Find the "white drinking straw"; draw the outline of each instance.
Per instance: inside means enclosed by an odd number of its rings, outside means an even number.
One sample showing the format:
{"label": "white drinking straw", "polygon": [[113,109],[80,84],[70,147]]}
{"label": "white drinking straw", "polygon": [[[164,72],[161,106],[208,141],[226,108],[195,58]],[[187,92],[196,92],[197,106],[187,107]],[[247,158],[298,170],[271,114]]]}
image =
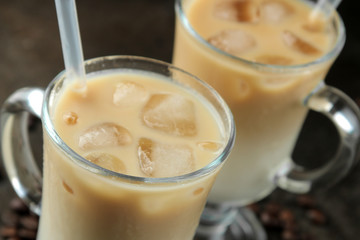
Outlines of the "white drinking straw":
{"label": "white drinking straw", "polygon": [[312,19],[316,18],[319,13],[324,13],[327,19],[328,18],[333,14],[334,10],[338,7],[342,0],[318,0],[310,16],[310,19]]}
{"label": "white drinking straw", "polygon": [[80,91],[84,91],[86,88],[86,82],[85,71],[83,63],[83,55],[78,22],[75,0],[55,0],[58,21],[62,46],[64,60],[66,72],[67,79],[71,81],[76,81],[76,90]]}

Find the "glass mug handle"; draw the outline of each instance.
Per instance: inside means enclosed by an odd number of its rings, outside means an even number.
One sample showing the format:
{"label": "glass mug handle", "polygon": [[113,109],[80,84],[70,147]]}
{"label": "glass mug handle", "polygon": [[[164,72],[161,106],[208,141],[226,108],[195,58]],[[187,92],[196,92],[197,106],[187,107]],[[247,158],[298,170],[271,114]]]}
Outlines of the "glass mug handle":
{"label": "glass mug handle", "polygon": [[1,113],[1,140],[2,156],[6,172],[13,187],[18,196],[21,197],[33,212],[40,215],[41,206],[42,174],[35,160],[31,149],[28,132],[28,121],[30,114],[34,115],[37,117],[41,118],[41,111],[43,103],[44,90],[39,88],[23,88],[16,91],[7,99],[3,105]]}
{"label": "glass mug handle", "polygon": [[356,163],[359,156],[360,144],[360,112],[357,106],[346,94],[335,88],[322,84],[317,88],[304,100],[304,105],[310,109],[323,114],[329,118],[335,126],[338,132],[340,139],[338,148],[334,156],[326,164],[319,168],[312,170],[306,170],[302,167],[292,162],[285,168],[280,171],[275,178],[277,185],[281,188],[291,192],[300,193],[305,193],[318,187],[325,187],[330,185],[335,182],[348,173],[352,166]]}

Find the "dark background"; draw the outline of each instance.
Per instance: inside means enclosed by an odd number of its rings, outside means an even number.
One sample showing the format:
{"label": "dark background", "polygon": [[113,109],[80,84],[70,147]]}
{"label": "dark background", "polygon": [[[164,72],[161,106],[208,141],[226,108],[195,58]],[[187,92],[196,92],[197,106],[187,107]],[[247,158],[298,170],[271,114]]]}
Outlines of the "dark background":
{"label": "dark background", "polygon": [[[125,54],[146,56],[170,62],[172,54],[174,23],[174,0],[78,0],[77,5],[79,21],[85,59],[107,55]],[[9,94],[20,87],[31,86],[45,87],[57,73],[64,68],[54,0],[0,0],[0,103],[3,103]],[[318,208],[322,210],[326,217],[326,222],[322,224],[315,224],[309,220],[306,210],[297,204],[297,196],[278,190],[259,204],[275,203],[292,210],[301,226],[302,231],[310,233],[314,239],[328,239],[355,240],[360,238],[360,169],[358,165],[339,183],[329,189],[316,191],[310,195],[315,199]],[[344,49],[330,71],[326,80],[327,84],[337,87],[348,94],[354,100],[360,103],[360,83],[358,75],[360,68],[360,37],[358,9],[356,1],[346,0],[339,6],[339,11],[343,18],[347,31],[347,41]],[[336,133],[326,119],[314,113],[310,113],[300,137],[299,143],[294,153],[296,161],[314,165],[314,163],[325,159],[333,153],[336,142]],[[14,194],[4,174],[0,173],[0,213],[6,209],[10,200]],[[35,133],[34,142],[35,155],[41,158],[41,131],[40,126]],[[268,229],[270,239],[278,239],[280,235],[277,229]],[[3,170],[0,163],[0,172]]]}

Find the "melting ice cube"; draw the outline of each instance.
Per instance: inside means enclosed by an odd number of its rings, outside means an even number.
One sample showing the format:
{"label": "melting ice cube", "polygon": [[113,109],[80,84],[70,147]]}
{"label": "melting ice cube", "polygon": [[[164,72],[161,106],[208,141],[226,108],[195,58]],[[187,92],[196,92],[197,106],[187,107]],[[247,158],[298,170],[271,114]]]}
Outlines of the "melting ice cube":
{"label": "melting ice cube", "polygon": [[117,84],[115,91],[113,95],[113,102],[116,106],[120,106],[124,107],[126,106],[130,106],[137,103],[141,103],[145,101],[148,97],[148,93],[145,88],[141,85],[135,82],[128,81],[124,81]]}
{"label": "melting ice cube", "polygon": [[88,154],[85,158],[91,162],[99,166],[112,171],[120,173],[126,173],[126,169],[125,165],[121,160],[114,156],[106,153],[93,152],[93,153]]}
{"label": "melting ice cube", "polygon": [[144,107],[142,113],[142,119],[145,125],[151,128],[165,132],[172,135],[181,136],[194,136],[197,132],[196,122],[195,111],[194,103],[186,98],[179,95],[173,94],[153,94],[150,98]]}
{"label": "melting ice cube", "polygon": [[171,145],[167,144],[159,143],[147,138],[140,138],[138,146],[138,156],[141,170],[149,177],[167,177],[178,176],[184,174],[189,173],[193,171],[195,166],[193,153],[191,148],[185,145]]}
{"label": "melting ice cube", "polygon": [[247,33],[244,32],[240,30],[229,30],[231,29],[222,31],[215,35],[209,38],[209,43],[222,50],[230,54],[236,55],[240,55],[245,52],[254,49],[257,44],[255,38]]}
{"label": "melting ice cube", "polygon": [[241,22],[253,22],[251,23],[258,21],[259,17],[258,9],[254,1],[250,0],[235,0],[233,1],[221,2],[216,5],[214,9],[214,16],[217,18],[225,20]]}
{"label": "melting ice cube", "polygon": [[264,55],[257,57],[255,60],[258,62],[266,64],[277,65],[289,65],[293,62],[290,58],[278,55]]}
{"label": "melting ice cube", "polygon": [[130,144],[132,140],[132,137],[129,131],[125,128],[121,126],[114,123],[100,123],[102,124],[95,125],[89,128],[82,133],[79,138],[79,147],[83,149],[96,149],[104,147],[118,146]]}
{"label": "melting ice cube", "polygon": [[321,53],[320,50],[319,50],[311,44],[302,39],[293,33],[289,31],[284,31],[282,35],[283,40],[286,45],[294,50],[307,55],[316,55]]}
{"label": "melting ice cube", "polygon": [[260,9],[260,13],[262,20],[266,22],[267,23],[279,23],[283,21],[293,14],[294,13],[294,9],[288,4],[282,1],[274,0],[269,0],[271,1],[266,1],[261,4]]}

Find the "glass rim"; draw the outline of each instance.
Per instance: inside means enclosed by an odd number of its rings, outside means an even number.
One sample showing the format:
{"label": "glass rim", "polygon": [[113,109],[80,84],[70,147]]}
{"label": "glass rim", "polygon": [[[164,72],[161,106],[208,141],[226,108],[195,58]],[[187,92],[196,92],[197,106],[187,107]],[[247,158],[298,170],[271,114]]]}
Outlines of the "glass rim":
{"label": "glass rim", "polygon": [[224,51],[214,46],[207,41],[193,28],[188,19],[184,10],[183,3],[186,0],[175,0],[175,11],[177,16],[180,20],[183,26],[192,37],[193,37],[201,44],[212,51],[225,57],[239,62],[246,65],[250,65],[257,69],[263,69],[273,71],[275,72],[294,71],[302,70],[311,66],[320,64],[325,62],[335,57],[340,53],[343,48],[345,44],[346,36],[346,32],[345,27],[343,21],[341,17],[335,8],[334,14],[337,25],[337,36],[336,41],[333,47],[325,54],[318,58],[313,61],[305,63],[300,64],[288,65],[279,65],[262,63],[245,59],[231,54]]}
{"label": "glass rim", "polygon": [[[162,184],[182,182],[198,179],[209,174],[218,168],[227,158],[230,153],[235,141],[235,125],[231,111],[220,95],[211,87],[206,83],[193,75],[183,70],[163,61],[157,60],[151,58],[126,55],[115,55],[111,56],[107,56],[94,58],[85,61],[83,65],[88,66],[107,60],[128,60],[146,62],[160,66],[161,65],[173,71],[181,72],[201,84],[200,85],[208,90],[216,99],[221,106],[227,118],[221,122],[229,126],[228,134],[226,134],[226,144],[220,153],[207,165],[190,173],[172,177],[165,177],[159,178],[134,176],[116,172],[103,168],[89,161],[77,153],[63,141],[56,131],[54,127],[52,119],[50,115],[50,107],[49,103],[53,96],[53,92],[59,82],[65,81],[66,77],[65,69],[61,72],[53,79],[45,90],[44,101],[42,108],[42,123],[47,133],[58,149],[62,151],[72,161],[84,169],[96,174],[117,179],[123,179],[132,182],[137,182],[155,184]],[[121,69],[121,67],[111,67],[111,69]],[[168,75],[167,78],[171,79]]]}

